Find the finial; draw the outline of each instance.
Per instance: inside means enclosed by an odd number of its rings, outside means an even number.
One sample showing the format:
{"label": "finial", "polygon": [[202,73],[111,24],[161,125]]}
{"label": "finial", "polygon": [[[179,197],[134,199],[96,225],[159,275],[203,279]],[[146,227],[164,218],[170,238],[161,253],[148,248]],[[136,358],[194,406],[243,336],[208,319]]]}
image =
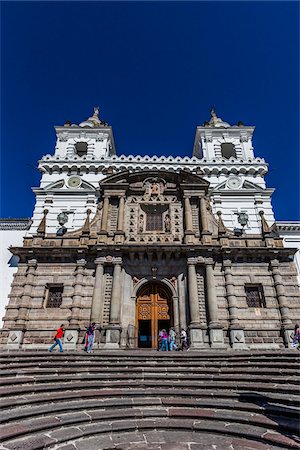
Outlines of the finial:
{"label": "finial", "polygon": [[89,235],[90,231],[90,219],[91,209],[87,209],[86,213],[87,215],[85,222],[82,228],[82,235]]}
{"label": "finial", "polygon": [[96,106],[92,109],[94,109],[94,114],[93,115],[98,117],[99,115],[99,106]]}
{"label": "finial", "polygon": [[37,229],[37,234],[42,237],[45,236],[46,228],[46,217],[49,211],[47,210],[49,209],[45,209],[43,212],[43,217]]}
{"label": "finial", "polygon": [[227,230],[225,226],[221,216],[222,216],[222,212],[220,211],[217,212],[218,218],[218,233],[219,235],[226,234],[227,232]]}
{"label": "finial", "polygon": [[212,106],[211,111],[210,109],[211,116],[212,117],[210,118],[217,117],[216,113],[215,106]]}
{"label": "finial", "polygon": [[259,211],[259,214],[261,218],[262,234],[263,236],[267,234],[270,234],[271,231],[269,225],[268,225],[264,216],[264,211],[260,210],[262,211]]}

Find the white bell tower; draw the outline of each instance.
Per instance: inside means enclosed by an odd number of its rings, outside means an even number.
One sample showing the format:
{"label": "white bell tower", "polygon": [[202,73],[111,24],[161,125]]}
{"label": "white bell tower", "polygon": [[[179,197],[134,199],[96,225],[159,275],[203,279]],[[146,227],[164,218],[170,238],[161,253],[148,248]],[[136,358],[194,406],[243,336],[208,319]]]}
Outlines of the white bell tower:
{"label": "white bell tower", "polygon": [[71,124],[71,122],[66,122],[64,126],[57,126],[55,127],[57,139],[54,156],[59,158],[72,159],[75,157],[81,158],[82,160],[93,159],[98,159],[101,157],[107,157],[116,154],[113,136],[111,127],[107,125],[107,123],[99,119],[99,107],[94,107],[94,113],[91,117],[77,125]]}
{"label": "white bell tower", "polygon": [[240,228],[241,217],[248,218],[244,231],[249,234],[259,233],[261,226],[260,210],[264,212],[264,216],[268,223],[273,224],[275,220],[271,203],[271,196],[274,190],[266,187],[264,177],[268,170],[268,165],[263,158],[255,157],[252,141],[255,126],[245,126],[241,121],[232,126],[218,117],[214,108],[211,111],[210,120],[202,125],[197,127],[196,132],[193,151],[193,157],[199,160],[199,165],[205,178],[210,182],[210,196],[214,214],[222,213],[223,222],[229,229]]}

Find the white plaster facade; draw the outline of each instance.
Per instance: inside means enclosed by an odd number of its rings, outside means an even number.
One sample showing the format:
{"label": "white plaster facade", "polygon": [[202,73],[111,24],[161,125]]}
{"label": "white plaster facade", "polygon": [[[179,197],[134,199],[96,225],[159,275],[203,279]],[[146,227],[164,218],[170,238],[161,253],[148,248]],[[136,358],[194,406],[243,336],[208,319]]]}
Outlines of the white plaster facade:
{"label": "white plaster facade", "polygon": [[294,261],[297,269],[298,277],[298,285],[300,289],[300,221],[277,221],[276,224],[278,228],[280,236],[283,238],[285,248],[296,248],[298,249],[294,257]]}
{"label": "white plaster facade", "polygon": [[[263,158],[255,157],[252,142],[254,127],[239,125],[231,126],[217,117],[213,110],[211,114],[211,120],[202,126],[197,127],[192,157],[171,157],[116,155],[112,128],[98,118],[99,110],[95,109],[94,115],[86,121],[78,125],[68,123],[63,126],[55,127],[57,139],[54,155],[47,154],[39,162],[39,169],[42,174],[40,187],[32,189],[37,197],[33,217],[32,235],[36,232],[38,226],[42,219],[44,209],[48,210],[46,232],[55,233],[59,227],[56,216],[61,212],[67,212],[69,220],[66,225],[68,230],[77,229],[83,225],[88,208],[94,215],[99,195],[99,182],[105,178],[107,174],[123,171],[152,170],[165,170],[177,172],[183,170],[200,175],[210,183],[210,195],[213,213],[221,212],[225,226],[232,229],[240,227],[237,219],[240,212],[247,212],[249,219],[244,231],[249,234],[258,234],[261,227],[259,211],[264,211],[264,216],[268,224],[274,224],[274,216],[271,203],[272,189],[266,188],[264,177],[269,167]],[[222,144],[233,144],[235,155],[229,158],[222,156]],[[84,143],[86,147],[86,154],[77,154],[76,145]],[[77,186],[69,186],[70,177],[78,177]]]}

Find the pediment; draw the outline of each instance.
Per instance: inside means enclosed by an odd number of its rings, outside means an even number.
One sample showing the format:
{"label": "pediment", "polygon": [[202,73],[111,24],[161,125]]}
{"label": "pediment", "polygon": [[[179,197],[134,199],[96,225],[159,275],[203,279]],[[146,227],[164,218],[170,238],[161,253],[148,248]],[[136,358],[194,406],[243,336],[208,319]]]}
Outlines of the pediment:
{"label": "pediment", "polygon": [[101,186],[125,185],[138,186],[143,184],[146,179],[156,178],[157,179],[164,179],[167,183],[174,184],[174,186],[183,185],[192,185],[203,186],[203,188],[208,188],[209,182],[203,178],[198,175],[182,170],[178,172],[169,171],[163,170],[144,170],[142,171],[138,171],[130,172],[126,171],[111,175],[110,175],[100,182]]}
{"label": "pediment", "polygon": [[45,187],[44,189],[48,191],[51,190],[55,190],[64,188],[65,184],[65,180],[63,179],[56,181],[51,183],[46,186]]}
{"label": "pediment", "polygon": [[[66,180],[62,179],[56,181],[49,184],[44,187],[44,190],[49,191],[65,190],[67,191],[72,190],[68,186]],[[90,191],[94,192],[97,190],[93,185],[88,182],[84,180],[82,180],[81,185],[75,190],[79,191],[83,190],[86,191]]]}
{"label": "pediment", "polygon": [[216,186],[215,187],[212,191],[212,193],[222,192],[226,191],[227,192],[234,191],[265,192],[265,189],[264,189],[256,184],[247,180],[243,180],[239,187],[235,187],[237,188],[231,187],[229,186],[228,181],[229,179],[234,177],[229,177],[227,180],[222,182]]}

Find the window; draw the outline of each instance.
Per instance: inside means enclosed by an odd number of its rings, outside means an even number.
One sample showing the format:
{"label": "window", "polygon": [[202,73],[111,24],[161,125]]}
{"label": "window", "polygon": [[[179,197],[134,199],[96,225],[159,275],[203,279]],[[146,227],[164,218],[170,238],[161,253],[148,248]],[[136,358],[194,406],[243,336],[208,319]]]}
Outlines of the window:
{"label": "window", "polygon": [[86,142],[79,142],[75,144],[75,146],[76,154],[81,157],[82,156],[87,155],[87,150],[88,146]]}
{"label": "window", "polygon": [[56,285],[49,285],[47,286],[46,301],[46,308],[58,308],[61,306],[62,300],[63,286],[62,284]]}
{"label": "window", "polygon": [[152,211],[154,212],[148,212],[148,214],[146,216],[146,231],[161,231],[163,230],[163,226],[162,215],[160,212],[156,212]]}
{"label": "window", "polygon": [[164,215],[168,210],[168,205],[162,205],[160,204],[152,205],[146,204],[148,205],[142,205],[141,209],[141,213],[139,217],[139,231],[142,232],[153,232],[151,231],[163,232],[165,226],[164,219]]}
{"label": "window", "polygon": [[234,145],[231,143],[224,143],[222,144],[221,145],[221,151],[222,157],[229,159],[231,157],[237,158],[236,157],[236,153]]}
{"label": "window", "polygon": [[266,306],[265,301],[262,285],[258,284],[260,285],[245,285],[246,300],[248,307],[259,308],[264,307]]}

